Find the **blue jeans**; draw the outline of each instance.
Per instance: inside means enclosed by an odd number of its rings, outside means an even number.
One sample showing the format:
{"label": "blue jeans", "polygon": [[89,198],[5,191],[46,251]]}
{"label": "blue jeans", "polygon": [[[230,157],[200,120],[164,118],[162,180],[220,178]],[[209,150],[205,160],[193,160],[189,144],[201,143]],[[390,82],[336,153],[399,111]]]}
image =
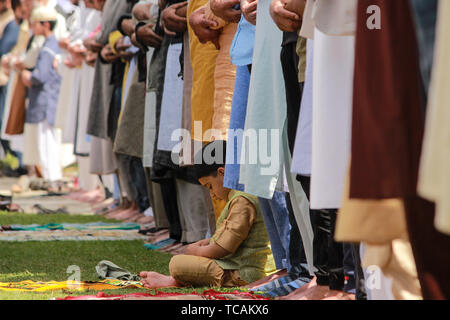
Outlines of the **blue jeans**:
{"label": "blue jeans", "polygon": [[277,270],[278,269],[291,269],[289,258],[289,247],[291,226],[289,222],[289,214],[286,202],[285,193],[276,191],[275,192],[272,199],[258,198],[263,218],[269,238]]}
{"label": "blue jeans", "polygon": [[[248,94],[250,82],[250,75],[247,66],[238,66],[236,70],[236,77],[230,119],[229,129],[232,130],[244,129],[246,112],[247,108]],[[239,184],[240,168],[239,160],[240,162],[243,135],[238,132],[236,136],[232,135],[230,130],[230,134],[227,141],[227,155],[225,169],[224,186],[227,188],[243,191],[243,186]]]}

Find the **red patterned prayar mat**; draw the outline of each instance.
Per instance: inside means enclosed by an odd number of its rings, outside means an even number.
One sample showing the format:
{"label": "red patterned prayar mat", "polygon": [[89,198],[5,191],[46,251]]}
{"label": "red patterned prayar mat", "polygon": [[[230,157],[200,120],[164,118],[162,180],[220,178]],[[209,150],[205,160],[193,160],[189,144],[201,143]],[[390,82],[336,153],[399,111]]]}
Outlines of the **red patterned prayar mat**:
{"label": "red patterned prayar mat", "polygon": [[241,292],[237,291],[227,292],[218,292],[212,289],[204,291],[200,294],[195,292],[189,293],[169,293],[158,291],[154,294],[144,293],[134,293],[122,295],[108,295],[100,291],[97,295],[69,296],[62,298],[56,298],[56,300],[269,300],[269,299],[260,295],[253,294],[252,292]]}

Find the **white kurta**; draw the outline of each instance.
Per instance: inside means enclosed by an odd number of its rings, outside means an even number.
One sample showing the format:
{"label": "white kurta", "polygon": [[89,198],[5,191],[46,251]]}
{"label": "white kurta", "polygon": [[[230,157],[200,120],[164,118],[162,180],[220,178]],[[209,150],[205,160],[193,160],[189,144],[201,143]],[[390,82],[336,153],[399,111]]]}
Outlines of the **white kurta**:
{"label": "white kurta", "polygon": [[342,201],[346,175],[349,161],[351,142],[351,131],[355,42],[354,36],[328,36],[321,32],[316,27],[314,37],[313,97],[312,128],[312,149],[310,205],[312,209],[331,209],[340,207]]}
{"label": "white kurta", "polygon": [[78,154],[89,154],[90,150],[90,141],[88,138],[86,133],[89,113],[90,103],[93,88],[95,69],[85,64],[84,63],[80,71],[80,80],[81,78],[80,90],[79,103],[77,115],[77,120],[75,138],[75,152]]}
{"label": "white kurta", "polygon": [[311,176],[312,145],[312,108],[313,100],[312,102],[313,68],[313,56],[314,40],[307,39],[307,56],[305,80],[297,129],[294,148],[292,164],[292,172],[306,176]]}
{"label": "white kurta", "polygon": [[48,124],[47,120],[35,124],[25,123],[25,151],[23,157],[24,164],[32,166],[36,165],[40,165],[42,170],[43,178],[50,181],[56,181],[62,179],[62,170],[60,154],[61,151],[60,136],[57,129]]}
{"label": "white kurta", "polygon": [[[168,49],[165,73],[160,122],[157,147],[159,150],[172,151],[177,144],[179,144],[179,140],[172,140],[172,133],[181,128],[182,116],[183,88],[183,80],[178,75],[180,72],[180,66],[179,59],[182,48],[182,43],[178,43],[176,44],[171,44]],[[178,138],[179,134],[174,137]]]}

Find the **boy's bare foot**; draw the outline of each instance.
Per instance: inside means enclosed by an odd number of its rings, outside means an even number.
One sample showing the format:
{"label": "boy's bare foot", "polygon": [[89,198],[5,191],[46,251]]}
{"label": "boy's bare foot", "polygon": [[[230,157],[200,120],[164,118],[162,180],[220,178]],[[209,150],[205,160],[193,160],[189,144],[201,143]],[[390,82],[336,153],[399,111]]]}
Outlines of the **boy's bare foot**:
{"label": "boy's bare foot", "polygon": [[160,274],[156,272],[148,272],[144,271],[138,274],[141,278],[141,281],[146,288],[156,288],[173,287],[177,287],[178,285],[176,281],[173,277]]}

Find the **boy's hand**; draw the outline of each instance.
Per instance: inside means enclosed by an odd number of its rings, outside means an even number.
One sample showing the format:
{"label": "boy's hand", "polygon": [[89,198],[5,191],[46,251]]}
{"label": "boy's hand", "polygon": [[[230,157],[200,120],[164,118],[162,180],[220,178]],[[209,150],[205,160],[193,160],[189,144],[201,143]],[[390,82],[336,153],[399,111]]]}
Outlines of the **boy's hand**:
{"label": "boy's hand", "polygon": [[17,72],[21,72],[24,68],[25,69],[24,61],[20,59],[17,59],[13,64],[14,68]]}
{"label": "boy's hand", "polygon": [[198,242],[194,243],[193,243],[187,246],[186,249],[185,254],[188,255],[198,256],[198,248],[200,247],[198,243]]}
{"label": "boy's hand", "polygon": [[53,67],[56,71],[58,69],[59,63],[59,59],[57,58],[56,57],[53,61]]}
{"label": "boy's hand", "polygon": [[27,87],[31,87],[31,75],[32,73],[28,70],[23,70],[21,73],[21,77],[23,84]]}
{"label": "boy's hand", "polygon": [[236,23],[240,21],[241,15],[241,9],[237,10],[233,8],[237,5],[240,4],[240,0],[210,0],[210,3],[211,11],[217,16],[228,22]]}
{"label": "boy's hand", "polygon": [[59,47],[64,50],[67,50],[70,43],[70,39],[68,38],[65,38],[61,39],[58,43]]}
{"label": "boy's hand", "polygon": [[9,56],[7,55],[5,55],[1,57],[1,63],[3,71],[7,74],[9,74],[10,68],[10,62],[11,60]]}

